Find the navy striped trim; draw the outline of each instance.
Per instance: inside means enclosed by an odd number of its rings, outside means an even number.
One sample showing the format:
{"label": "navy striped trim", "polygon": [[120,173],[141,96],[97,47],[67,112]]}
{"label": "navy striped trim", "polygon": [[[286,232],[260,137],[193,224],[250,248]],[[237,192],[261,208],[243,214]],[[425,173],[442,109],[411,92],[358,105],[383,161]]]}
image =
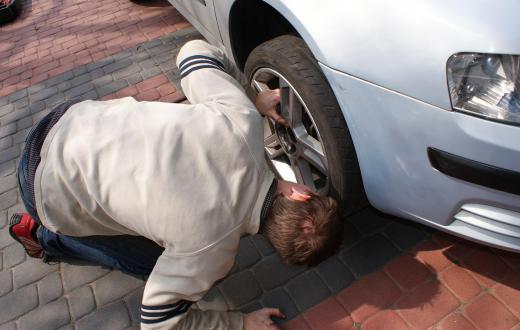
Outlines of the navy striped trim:
{"label": "navy striped trim", "polygon": [[188,62],[197,59],[201,59],[208,60],[212,62],[223,70],[225,69],[223,63],[216,59],[215,58],[203,55],[194,55],[186,58],[179,63],[179,70],[184,70],[183,66]]}
{"label": "navy striped trim", "polygon": [[152,306],[142,305],[141,310],[141,323],[146,324],[150,324],[159,323],[180,315],[186,312],[192,304],[194,302],[182,300],[174,304],[165,305],[157,306]]}
{"label": "navy striped trim", "polygon": [[217,69],[221,71],[224,71],[219,67],[218,66],[211,64],[213,65],[201,65],[193,67],[192,67],[186,71],[182,72],[181,70],[181,79],[185,77],[191,73],[200,69],[204,69],[209,68]]}

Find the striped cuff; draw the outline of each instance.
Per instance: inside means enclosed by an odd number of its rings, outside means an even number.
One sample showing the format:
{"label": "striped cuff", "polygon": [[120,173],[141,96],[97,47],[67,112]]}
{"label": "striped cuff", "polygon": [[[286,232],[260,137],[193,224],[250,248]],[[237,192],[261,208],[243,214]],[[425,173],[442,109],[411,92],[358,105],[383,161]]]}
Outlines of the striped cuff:
{"label": "striped cuff", "polygon": [[184,300],[181,300],[176,303],[165,305],[153,306],[141,305],[141,323],[146,324],[150,324],[159,323],[180,315],[185,313],[189,308],[193,302]]}
{"label": "striped cuff", "polygon": [[186,58],[179,63],[179,68],[181,75],[181,79],[185,77],[190,74],[190,73],[200,69],[211,68],[217,69],[225,72],[225,68],[221,61],[211,57],[203,55],[194,55]]}

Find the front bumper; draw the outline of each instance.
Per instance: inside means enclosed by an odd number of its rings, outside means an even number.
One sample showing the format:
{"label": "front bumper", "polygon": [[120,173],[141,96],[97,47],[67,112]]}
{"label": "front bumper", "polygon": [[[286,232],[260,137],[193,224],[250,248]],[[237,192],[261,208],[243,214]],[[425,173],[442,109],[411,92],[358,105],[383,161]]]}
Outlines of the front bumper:
{"label": "front bumper", "polygon": [[[332,87],[341,106],[355,145],[367,195],[372,205],[382,211],[413,220],[480,242],[514,251],[520,251],[520,196],[452,177],[434,169],[428,157],[427,148],[433,148],[474,161],[514,172],[520,172],[520,127],[506,125],[443,109],[320,65]],[[507,230],[503,230],[504,219],[507,219]]]}

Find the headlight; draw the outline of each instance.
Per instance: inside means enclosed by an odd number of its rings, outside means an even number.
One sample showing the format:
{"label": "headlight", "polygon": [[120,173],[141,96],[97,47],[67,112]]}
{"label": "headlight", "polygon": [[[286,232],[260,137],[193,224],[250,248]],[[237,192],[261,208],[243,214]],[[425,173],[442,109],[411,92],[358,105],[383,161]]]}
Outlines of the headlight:
{"label": "headlight", "polygon": [[448,83],[452,107],[457,110],[482,116],[492,119],[511,122],[520,125],[520,56],[512,55],[481,54],[475,53],[462,53],[451,56],[447,64],[447,71]]}

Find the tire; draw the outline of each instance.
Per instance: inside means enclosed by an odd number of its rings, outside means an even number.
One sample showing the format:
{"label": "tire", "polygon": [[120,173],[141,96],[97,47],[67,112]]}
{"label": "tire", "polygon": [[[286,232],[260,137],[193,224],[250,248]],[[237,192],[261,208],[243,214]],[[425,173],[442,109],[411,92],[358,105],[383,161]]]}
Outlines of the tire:
{"label": "tire", "polygon": [[[265,42],[255,48],[248,57],[245,66],[245,74],[252,85],[265,74],[267,78],[270,69],[280,74],[279,85],[283,83],[282,78],[288,82],[301,101],[304,115],[309,116],[312,123],[317,132],[313,134],[321,144],[321,149],[324,153],[327,165],[328,177],[325,191],[319,193],[330,195],[339,201],[340,211],[343,215],[347,215],[367,204],[356,154],[354,146],[347,126],[341,110],[333,92],[314,57],[302,39],[292,35],[284,35]],[[270,88],[277,88],[277,86],[266,85]]]}

